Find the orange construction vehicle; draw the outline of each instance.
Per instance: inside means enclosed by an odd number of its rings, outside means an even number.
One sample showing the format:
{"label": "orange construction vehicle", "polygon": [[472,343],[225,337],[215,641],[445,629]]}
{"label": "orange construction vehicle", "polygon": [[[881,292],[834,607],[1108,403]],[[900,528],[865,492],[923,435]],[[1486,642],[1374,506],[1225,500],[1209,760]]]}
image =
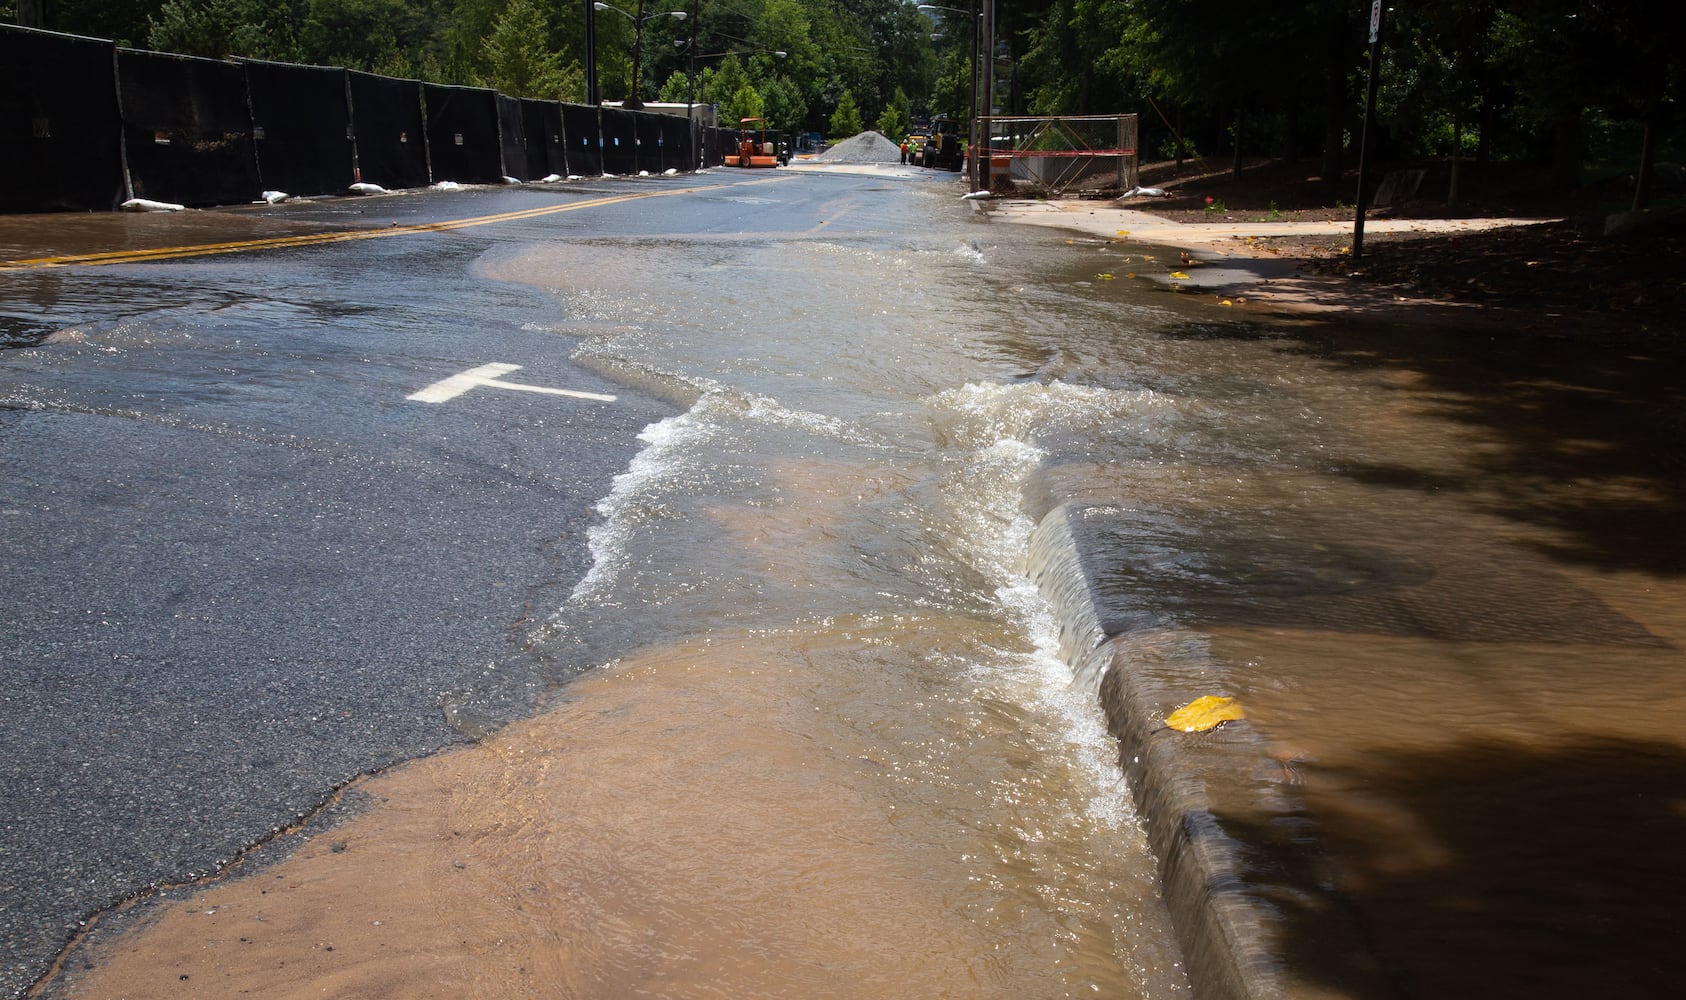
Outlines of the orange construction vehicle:
{"label": "orange construction vehicle", "polygon": [[756,167],[776,167],[782,162],[776,133],[770,132],[763,118],[745,118],[740,121],[740,133],[736,155],[726,157],[725,165],[747,168]]}

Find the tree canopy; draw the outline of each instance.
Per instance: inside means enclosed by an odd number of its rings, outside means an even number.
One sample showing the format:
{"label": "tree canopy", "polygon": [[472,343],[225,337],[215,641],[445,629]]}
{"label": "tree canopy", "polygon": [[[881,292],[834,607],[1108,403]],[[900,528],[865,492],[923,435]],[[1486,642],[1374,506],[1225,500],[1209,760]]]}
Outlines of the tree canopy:
{"label": "tree canopy", "polygon": [[[1239,150],[1291,158],[1321,154],[1325,176],[1339,171],[1358,127],[1370,49],[1366,0],[1297,0],[1269,5],[1243,0],[1026,0],[994,7],[994,91],[981,105],[1004,114],[1140,114],[1144,160],[1174,153],[1173,133],[1200,155]],[[1663,0],[1415,0],[1389,9],[1382,31],[1380,121],[1386,151],[1401,155],[1463,155],[1551,162],[1564,184],[1573,184],[1586,163],[1632,163],[1643,140],[1649,156],[1682,154],[1680,103],[1686,66],[1669,27],[1674,4]],[[976,0],[952,0],[921,11],[908,0],[645,0],[638,97],[696,99],[721,106],[723,119],[753,108],[782,127],[827,131],[847,95],[862,123],[971,114]],[[456,84],[496,87],[514,95],[584,100],[585,0],[56,0],[45,5],[47,28],[213,58],[234,55],[332,65]],[[598,84],[605,99],[629,97],[636,3],[611,0],[621,11],[596,14]],[[0,14],[13,19],[24,9],[18,0],[0,0]]]}
{"label": "tree canopy", "polygon": [[[459,85],[494,87],[510,95],[584,101],[585,12],[591,0],[58,0],[46,5],[47,29],[115,40],[124,45],[216,58],[234,56],[330,65]],[[912,94],[916,107],[927,99],[933,65],[928,21],[901,0],[647,0],[641,36],[640,99],[695,99],[720,106],[723,121],[764,113],[781,128],[825,130],[845,94],[852,95],[862,116],[877,117],[895,103],[897,93]],[[595,12],[597,83],[604,99],[621,100],[629,95],[637,7],[635,0],[610,0],[622,12]],[[20,11],[16,0],[0,0],[0,16],[13,21]]]}

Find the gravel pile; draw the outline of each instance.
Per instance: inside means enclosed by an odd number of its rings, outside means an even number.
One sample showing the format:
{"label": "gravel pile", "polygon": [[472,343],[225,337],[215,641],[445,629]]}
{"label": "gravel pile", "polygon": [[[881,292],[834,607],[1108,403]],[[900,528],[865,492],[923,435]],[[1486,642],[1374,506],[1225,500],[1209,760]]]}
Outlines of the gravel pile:
{"label": "gravel pile", "polygon": [[900,147],[897,143],[874,131],[867,131],[840,142],[815,156],[816,160],[838,163],[901,163]]}

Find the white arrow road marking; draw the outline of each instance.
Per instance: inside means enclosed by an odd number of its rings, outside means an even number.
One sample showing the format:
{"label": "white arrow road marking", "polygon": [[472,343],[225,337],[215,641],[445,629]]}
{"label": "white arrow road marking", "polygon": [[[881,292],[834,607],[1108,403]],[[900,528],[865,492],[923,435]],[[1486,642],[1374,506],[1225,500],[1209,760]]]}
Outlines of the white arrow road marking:
{"label": "white arrow road marking", "polygon": [[449,401],[478,386],[487,386],[512,390],[564,396],[597,401],[614,402],[617,396],[503,381],[500,377],[521,369],[520,365],[501,363],[489,363],[445,378],[407,397],[411,401],[438,403]]}

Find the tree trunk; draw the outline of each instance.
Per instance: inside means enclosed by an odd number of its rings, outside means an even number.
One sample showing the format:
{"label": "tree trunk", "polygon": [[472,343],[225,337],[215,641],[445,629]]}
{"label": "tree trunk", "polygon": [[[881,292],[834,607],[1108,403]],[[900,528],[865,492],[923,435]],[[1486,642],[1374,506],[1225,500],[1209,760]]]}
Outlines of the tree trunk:
{"label": "tree trunk", "polygon": [[1632,210],[1639,211],[1648,207],[1651,195],[1655,150],[1655,138],[1661,106],[1654,106],[1645,119],[1639,168],[1636,177]]}
{"label": "tree trunk", "polygon": [[1454,110],[1453,131],[1453,146],[1451,157],[1449,186],[1446,204],[1448,208],[1456,208],[1459,200],[1459,191],[1460,171],[1462,159],[1463,111],[1461,104]]}
{"label": "tree trunk", "polygon": [[1484,77],[1480,95],[1480,109],[1478,118],[1479,128],[1476,162],[1484,167],[1491,162],[1491,139],[1494,129],[1494,104],[1490,97],[1486,81]]}
{"label": "tree trunk", "polygon": [[1553,127],[1553,154],[1551,168],[1552,187],[1560,191],[1571,191],[1579,188],[1582,150],[1582,137],[1581,108],[1562,110]]}
{"label": "tree trunk", "polygon": [[1297,81],[1289,97],[1289,102],[1286,114],[1286,131],[1283,157],[1289,163],[1297,163],[1300,155],[1299,142],[1299,131],[1301,100],[1301,89]]}
{"label": "tree trunk", "polygon": [[1232,177],[1236,182],[1242,178],[1242,132],[1244,121],[1242,105],[1238,100],[1235,109],[1233,139]]}
{"label": "tree trunk", "polygon": [[1330,67],[1326,82],[1325,113],[1325,132],[1320,175],[1324,182],[1334,184],[1340,181],[1343,173],[1346,93],[1346,74],[1343,66],[1337,63]]}

